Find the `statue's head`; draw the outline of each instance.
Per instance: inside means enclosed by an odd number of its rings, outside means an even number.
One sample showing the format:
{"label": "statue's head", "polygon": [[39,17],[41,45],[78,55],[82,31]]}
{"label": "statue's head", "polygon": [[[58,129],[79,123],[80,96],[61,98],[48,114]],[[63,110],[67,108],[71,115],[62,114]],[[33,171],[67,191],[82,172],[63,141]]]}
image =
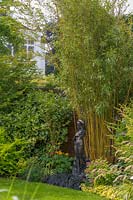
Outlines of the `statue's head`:
{"label": "statue's head", "polygon": [[85,126],[85,124],[83,120],[79,119],[77,122],[77,127],[78,129]]}

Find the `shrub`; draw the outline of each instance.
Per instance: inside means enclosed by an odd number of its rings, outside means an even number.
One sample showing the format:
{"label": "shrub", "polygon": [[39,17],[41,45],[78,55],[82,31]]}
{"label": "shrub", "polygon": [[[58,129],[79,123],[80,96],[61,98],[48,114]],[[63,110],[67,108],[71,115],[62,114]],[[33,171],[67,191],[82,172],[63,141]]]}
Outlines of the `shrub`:
{"label": "shrub", "polygon": [[86,192],[90,192],[98,194],[101,196],[108,198],[106,199],[115,200],[113,199],[118,200],[123,200],[119,198],[117,193],[116,192],[116,188],[114,188],[111,186],[100,185],[95,187],[87,187],[83,184],[82,183],[81,189]]}
{"label": "shrub", "polygon": [[[0,102],[1,100],[0,124],[5,130],[5,135],[6,141],[10,143],[22,141],[28,141],[28,143],[24,149],[25,160],[34,157],[40,158],[43,154],[46,157],[50,157],[54,152],[59,150],[62,143],[67,140],[67,131],[69,123],[71,120],[72,110],[69,101],[65,95],[57,88],[56,81],[54,86],[53,78],[46,78],[46,83],[41,82],[46,85],[40,87],[40,83],[37,82],[43,77],[36,76],[38,75],[35,73],[34,66],[29,66],[25,66],[20,63],[16,61],[16,66],[15,64],[10,66],[6,65],[5,70],[1,70],[3,74],[1,81],[1,95]],[[1,145],[3,145],[0,140]],[[7,172],[8,175],[8,169]]]}
{"label": "shrub", "polygon": [[[71,119],[72,110],[69,102],[66,96],[57,87],[56,80],[54,83],[54,78],[50,77],[44,78],[38,76],[35,72],[34,66],[28,66],[21,63],[13,61],[12,66],[5,65],[5,69],[2,71],[3,75],[1,81],[1,95],[0,102],[1,100],[0,125],[5,129],[7,141],[13,142],[17,139],[18,140],[24,140],[29,141],[25,149],[25,159],[33,157],[50,156],[54,152],[60,149],[61,144],[67,139],[67,131],[69,123]],[[41,78],[42,78],[41,88],[40,84]]]}
{"label": "shrub", "polygon": [[28,160],[26,165],[25,168],[23,168],[19,174],[19,176],[25,179],[27,178],[27,177],[29,173],[29,180],[32,181],[39,181],[43,180],[43,178],[48,176],[49,175],[61,173],[70,172],[72,168],[72,163],[73,159],[67,155],[63,153],[60,151],[57,152],[60,154],[57,154],[57,153],[51,156],[47,154],[45,155],[43,155],[39,158],[35,157]]}
{"label": "shrub", "polygon": [[116,171],[113,167],[113,169],[111,169],[109,163],[105,160],[101,159],[97,159],[97,160],[91,162],[91,163],[87,169],[85,170],[86,174],[86,176],[88,180],[86,183],[88,185],[108,185],[112,184],[116,177],[117,176]]}
{"label": "shrub", "polygon": [[50,152],[58,150],[61,144],[66,140],[67,132],[67,128],[69,123],[71,119],[71,110],[70,106],[66,97],[62,97],[52,92],[48,92],[44,93],[43,91],[34,91],[30,92],[27,96],[20,100],[16,104],[16,108],[11,112],[2,117],[2,120],[6,130],[7,134],[10,138],[14,137],[21,139],[23,138],[30,141],[27,151],[30,155],[29,156],[35,155],[39,156],[45,152],[49,153]]}
{"label": "shrub", "polygon": [[13,175],[19,172],[20,169],[19,162],[24,156],[24,150],[28,142],[24,141],[25,140],[15,139],[14,141],[10,141],[10,142],[5,139],[5,132],[3,128],[1,128],[0,131],[0,175]]}
{"label": "shrub", "polygon": [[114,146],[116,150],[116,163],[114,164],[108,164],[107,161],[103,160],[98,160],[94,161],[90,164],[89,168],[86,169],[86,173],[88,180],[86,184],[82,185],[82,190],[87,191],[91,191],[100,194],[101,196],[105,196],[109,199],[113,199],[124,200],[129,199],[129,200],[133,198],[133,189],[131,179],[133,167],[132,163],[133,147],[133,136],[132,138],[133,128],[132,130],[133,121],[132,114],[133,116],[132,108],[132,104],[131,104],[127,107],[124,106],[120,111],[120,114],[122,118],[122,120],[118,122],[116,127],[115,125],[115,130],[116,132],[114,140]]}

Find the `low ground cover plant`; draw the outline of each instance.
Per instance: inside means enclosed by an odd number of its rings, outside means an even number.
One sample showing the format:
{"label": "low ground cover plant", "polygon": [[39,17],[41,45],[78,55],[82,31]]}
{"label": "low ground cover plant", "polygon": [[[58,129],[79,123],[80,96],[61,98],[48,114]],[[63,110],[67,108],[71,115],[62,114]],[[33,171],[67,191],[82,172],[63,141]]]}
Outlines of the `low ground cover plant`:
{"label": "low ground cover plant", "polygon": [[46,153],[39,158],[40,157],[33,157],[28,160],[23,168],[21,166],[21,170],[19,172],[19,176],[24,179],[25,179],[29,176],[28,180],[31,181],[44,181],[44,179],[50,175],[56,174],[69,173],[71,172],[73,163],[73,158],[60,151],[58,151],[62,153],[61,154],[57,154],[55,151],[55,154],[51,155],[50,155]]}

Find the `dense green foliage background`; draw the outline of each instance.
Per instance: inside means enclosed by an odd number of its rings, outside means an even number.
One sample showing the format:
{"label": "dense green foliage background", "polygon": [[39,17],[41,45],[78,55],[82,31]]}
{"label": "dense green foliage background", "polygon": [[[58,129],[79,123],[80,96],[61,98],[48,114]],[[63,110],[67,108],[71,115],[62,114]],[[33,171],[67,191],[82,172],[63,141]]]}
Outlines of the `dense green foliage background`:
{"label": "dense green foliage background", "polygon": [[[29,173],[31,165],[34,171],[33,178],[36,173],[34,180],[38,180],[45,174],[49,174],[52,170],[60,172],[66,171],[71,169],[71,158],[64,154],[58,155],[57,151],[59,151],[62,144],[67,138],[67,130],[71,117],[71,107],[67,97],[53,90],[53,88],[57,88],[55,81],[48,79],[51,81],[46,81],[42,74],[36,69],[35,62],[32,61],[32,56],[28,58],[23,49],[23,44],[25,35],[23,30],[27,30],[19,23],[10,17],[10,5],[16,5],[8,1],[8,4],[0,3],[0,10],[1,14],[0,19],[0,55],[1,53],[0,62],[0,122],[0,175],[11,175],[16,174],[25,177],[25,174]],[[14,47],[14,55],[11,56],[11,47]],[[43,83],[40,88],[39,81]],[[57,164],[57,159],[60,162]],[[38,173],[35,172],[37,168]]]}
{"label": "dense green foliage background", "polygon": [[[129,104],[131,95],[132,83],[133,48],[132,17],[123,16],[120,5],[124,4],[125,0],[114,1],[117,5],[108,0],[104,1],[98,0],[54,0],[54,11],[55,19],[54,23],[49,24],[42,30],[46,33],[48,28],[53,34],[48,42],[46,37],[43,38],[50,47],[54,47],[54,55],[49,54],[53,62],[57,68],[57,74],[47,78],[37,71],[35,64],[32,60],[32,55],[28,58],[22,50],[25,35],[23,33],[27,29],[10,17],[10,11],[9,6],[14,4],[10,1],[4,1],[0,6],[0,95],[0,176],[7,176],[14,175],[34,181],[41,181],[44,176],[59,173],[67,172],[71,171],[72,165],[72,159],[66,154],[61,151],[61,147],[67,139],[68,127],[72,117],[72,107],[77,116],[85,120],[86,127],[85,148],[86,158],[91,158],[91,164],[86,170],[87,182],[81,189],[97,193],[111,199],[121,200],[123,195],[125,199],[127,198],[132,199],[132,185],[131,181],[132,159],[132,107],[122,109],[119,122],[115,107],[119,107],[119,104]],[[112,159],[115,163],[109,164],[105,158]],[[11,48],[14,47],[14,56],[11,56]],[[31,19],[34,12],[30,12]],[[115,130],[112,125],[115,121]],[[42,22],[39,26],[44,27]],[[96,157],[101,159],[95,161]]]}

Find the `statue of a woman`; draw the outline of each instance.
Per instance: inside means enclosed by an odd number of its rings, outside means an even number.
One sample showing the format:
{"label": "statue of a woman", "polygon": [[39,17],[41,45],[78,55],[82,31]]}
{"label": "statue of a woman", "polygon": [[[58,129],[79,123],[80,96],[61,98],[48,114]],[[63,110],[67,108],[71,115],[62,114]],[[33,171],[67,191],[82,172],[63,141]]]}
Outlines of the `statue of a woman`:
{"label": "statue of a woman", "polygon": [[74,143],[75,159],[75,163],[74,170],[75,172],[73,173],[77,174],[81,174],[83,172],[85,164],[85,156],[84,147],[84,143],[83,139],[85,135],[85,125],[83,121],[82,120],[78,120],[77,123],[77,131],[74,137]]}

